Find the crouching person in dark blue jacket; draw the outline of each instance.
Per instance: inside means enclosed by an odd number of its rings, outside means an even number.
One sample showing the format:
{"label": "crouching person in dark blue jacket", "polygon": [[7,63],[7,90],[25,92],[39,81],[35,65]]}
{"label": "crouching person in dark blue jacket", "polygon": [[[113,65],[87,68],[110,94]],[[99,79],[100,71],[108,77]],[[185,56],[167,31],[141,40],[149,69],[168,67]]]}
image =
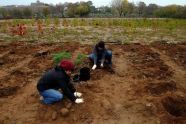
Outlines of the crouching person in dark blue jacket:
{"label": "crouching person in dark blue jacket", "polygon": [[106,65],[107,66],[111,69],[112,69],[112,51],[108,50],[105,48],[105,44],[104,41],[99,41],[101,42],[98,42],[95,46],[93,50],[93,53],[89,55],[89,59],[93,61],[94,64],[93,65],[92,70],[95,70],[98,66],[103,67]]}
{"label": "crouching person in dark blue jacket", "polygon": [[[41,96],[41,99],[43,103],[48,104],[52,104],[56,102],[61,101],[63,97],[63,95],[67,96],[72,102],[78,103],[82,103],[84,102],[82,98],[79,98],[83,95],[81,93],[77,92],[76,91],[76,90],[71,82],[70,77],[71,71],[74,67],[74,66],[71,61],[64,60],[60,62],[60,64],[53,69],[45,73],[39,81],[37,85],[37,88]],[[59,90],[60,88],[62,91],[61,93]]]}

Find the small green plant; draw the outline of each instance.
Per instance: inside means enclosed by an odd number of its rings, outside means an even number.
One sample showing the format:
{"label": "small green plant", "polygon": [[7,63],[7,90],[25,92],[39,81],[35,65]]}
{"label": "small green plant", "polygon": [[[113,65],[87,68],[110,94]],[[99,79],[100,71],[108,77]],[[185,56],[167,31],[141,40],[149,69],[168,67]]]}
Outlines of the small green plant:
{"label": "small green plant", "polygon": [[54,59],[55,64],[58,64],[61,60],[66,59],[70,59],[71,57],[71,53],[67,52],[59,52],[61,53],[54,54],[53,61]]}
{"label": "small green plant", "polygon": [[44,21],[46,26],[50,26],[51,22],[51,19],[48,17],[46,17]]}
{"label": "small green plant", "polygon": [[34,26],[35,24],[35,19],[31,19],[30,22],[31,26]]}
{"label": "small green plant", "polygon": [[79,25],[79,20],[75,18],[76,19],[72,19],[72,25],[75,27]]}
{"label": "small green plant", "polygon": [[64,27],[68,27],[69,25],[69,21],[67,19],[63,19],[62,24]]}
{"label": "small green plant", "polygon": [[79,65],[83,64],[84,59],[85,60],[87,56],[84,54],[79,53],[77,56],[77,57],[75,61],[75,65]]}

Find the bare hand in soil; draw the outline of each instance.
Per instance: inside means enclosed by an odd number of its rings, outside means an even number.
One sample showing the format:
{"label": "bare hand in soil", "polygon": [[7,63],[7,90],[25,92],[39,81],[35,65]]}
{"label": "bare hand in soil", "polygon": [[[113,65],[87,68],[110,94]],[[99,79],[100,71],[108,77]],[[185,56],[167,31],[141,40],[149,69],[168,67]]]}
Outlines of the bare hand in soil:
{"label": "bare hand in soil", "polygon": [[79,98],[75,100],[75,103],[79,104],[84,103],[84,99],[83,98]]}
{"label": "bare hand in soil", "polygon": [[75,92],[74,95],[76,97],[81,97],[82,95],[83,94],[79,92]]}

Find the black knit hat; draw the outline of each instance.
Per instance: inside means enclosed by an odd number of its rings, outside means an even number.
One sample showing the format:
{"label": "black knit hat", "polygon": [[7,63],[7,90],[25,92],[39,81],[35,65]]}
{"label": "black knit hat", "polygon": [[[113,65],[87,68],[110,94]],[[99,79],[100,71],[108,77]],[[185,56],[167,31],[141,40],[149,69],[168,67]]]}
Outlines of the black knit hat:
{"label": "black knit hat", "polygon": [[97,47],[99,47],[105,49],[105,45],[104,41],[99,41],[97,45]]}

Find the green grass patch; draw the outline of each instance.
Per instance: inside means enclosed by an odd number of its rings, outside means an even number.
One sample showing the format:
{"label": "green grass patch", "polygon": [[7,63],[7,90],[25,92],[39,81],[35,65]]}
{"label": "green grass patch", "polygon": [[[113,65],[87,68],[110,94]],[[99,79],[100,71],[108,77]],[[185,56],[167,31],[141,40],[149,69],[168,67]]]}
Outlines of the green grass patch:
{"label": "green grass patch", "polygon": [[84,63],[82,62],[86,59],[87,55],[79,53],[77,56],[76,60],[75,61],[75,65],[80,65]]}
{"label": "green grass patch", "polygon": [[62,52],[54,54],[53,61],[54,59],[55,64],[58,64],[61,60],[66,59],[70,59],[72,57],[71,53],[67,52]]}

